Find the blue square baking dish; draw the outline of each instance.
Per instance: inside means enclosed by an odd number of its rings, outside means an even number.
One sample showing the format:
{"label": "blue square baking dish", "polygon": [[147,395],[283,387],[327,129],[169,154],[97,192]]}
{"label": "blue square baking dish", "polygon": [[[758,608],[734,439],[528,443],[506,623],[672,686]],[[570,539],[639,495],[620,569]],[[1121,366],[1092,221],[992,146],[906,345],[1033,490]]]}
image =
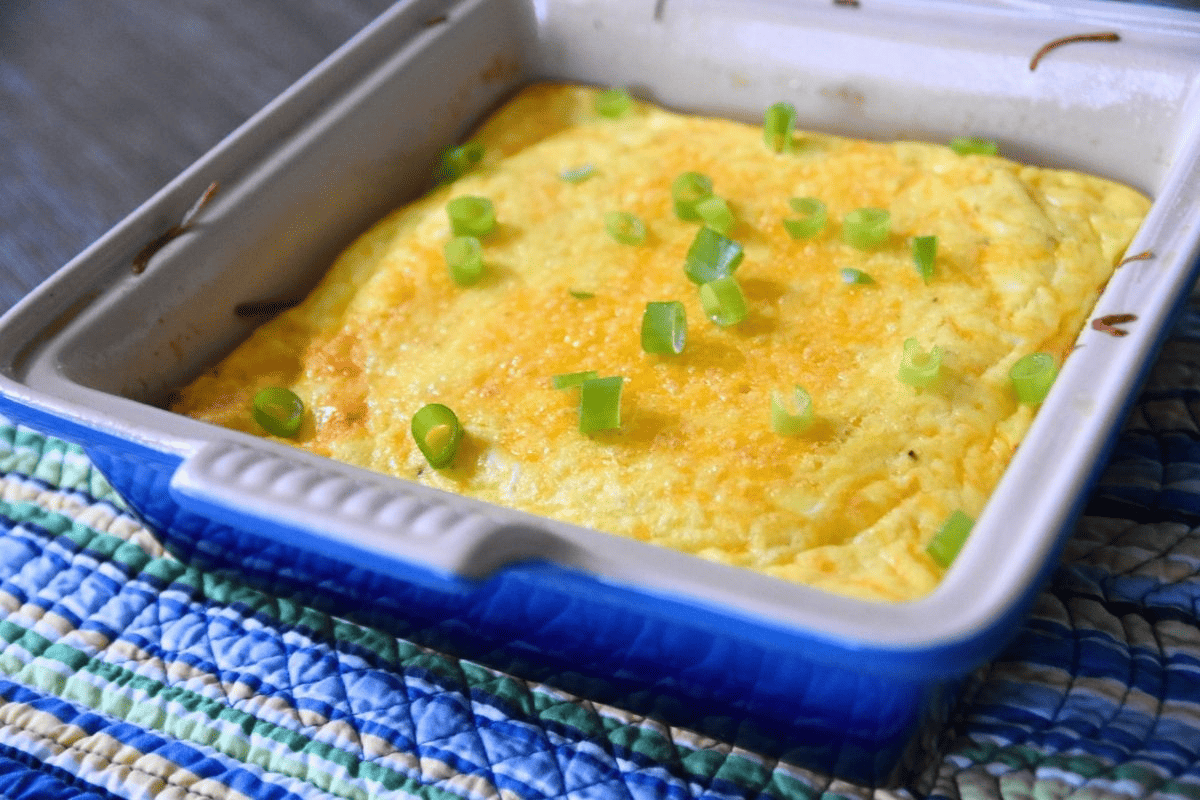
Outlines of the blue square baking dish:
{"label": "blue square baking dish", "polygon": [[[592,693],[618,695],[678,724],[745,737],[790,759],[875,784],[896,779],[928,747],[960,681],[999,650],[1016,630],[1058,554],[1117,427],[1193,278],[1199,240],[1196,81],[1200,71],[1200,18],[1190,12],[1105,2],[917,0],[409,0],[388,11],[0,319],[0,412],[80,445],[180,558],[294,595],[469,657]],[[1136,316],[1120,339],[1086,328],[1027,437],[942,585],[925,599],[893,605],[852,600],[628,540],[448,495],[171,414],[162,407],[169,392],[209,366],[249,333],[252,322],[234,312],[239,304],[293,296],[311,286],[341,248],[387,210],[425,190],[439,154],[519,86],[541,78],[629,87],[645,98],[684,110],[751,120],[779,99],[795,104],[803,127],[877,139],[986,136],[1019,161],[1086,170],[1132,184],[1154,197],[1153,209],[1129,252],[1149,254],[1118,269],[1094,311]],[[184,218],[214,181],[221,189],[145,264],[138,254]],[[1116,33],[1058,48],[1031,64],[1041,46],[1062,36]]]}

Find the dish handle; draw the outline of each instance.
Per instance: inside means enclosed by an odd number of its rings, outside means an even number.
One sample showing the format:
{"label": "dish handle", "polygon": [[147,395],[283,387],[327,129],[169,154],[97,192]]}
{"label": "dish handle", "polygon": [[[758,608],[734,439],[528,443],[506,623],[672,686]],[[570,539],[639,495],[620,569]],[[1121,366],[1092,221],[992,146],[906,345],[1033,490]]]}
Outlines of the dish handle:
{"label": "dish handle", "polygon": [[203,444],[180,464],[170,479],[168,491],[181,510],[286,545],[407,580],[448,590],[468,588],[507,564],[563,556],[564,541],[542,527],[483,513],[461,498],[440,498],[441,492],[366,473],[359,477],[357,469],[284,456],[239,443],[216,441]]}

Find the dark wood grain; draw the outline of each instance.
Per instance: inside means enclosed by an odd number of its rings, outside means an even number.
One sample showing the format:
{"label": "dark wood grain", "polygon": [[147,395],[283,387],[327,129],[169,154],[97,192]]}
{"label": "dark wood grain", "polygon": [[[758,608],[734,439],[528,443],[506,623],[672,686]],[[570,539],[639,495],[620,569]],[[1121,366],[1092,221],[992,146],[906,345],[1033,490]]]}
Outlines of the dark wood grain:
{"label": "dark wood grain", "polygon": [[7,0],[0,0],[0,215],[0,311],[5,310],[389,6],[389,0]]}

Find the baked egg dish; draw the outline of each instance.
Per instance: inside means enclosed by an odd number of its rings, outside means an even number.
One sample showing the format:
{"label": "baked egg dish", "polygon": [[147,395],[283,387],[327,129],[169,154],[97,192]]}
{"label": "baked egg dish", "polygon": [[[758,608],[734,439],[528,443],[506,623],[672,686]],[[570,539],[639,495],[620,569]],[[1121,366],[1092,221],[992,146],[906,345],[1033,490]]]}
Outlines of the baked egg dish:
{"label": "baked egg dish", "polygon": [[[787,106],[772,106],[761,125],[679,114],[593,87],[541,84],[524,89],[486,120],[465,147],[452,151],[445,183],[377,223],[348,247],[304,301],[264,323],[222,361],[175,394],[171,410],[228,428],[278,439],[332,459],[498,504],[859,598],[906,602],[933,590],[953,556],[937,543],[948,529],[969,530],[1031,423],[1044,389],[1065,357],[1151,204],[1132,188],[1076,172],[1023,165],[990,153],[985,143],[870,142],[793,129]],[[266,389],[297,400],[294,424],[281,431],[255,410]]]}

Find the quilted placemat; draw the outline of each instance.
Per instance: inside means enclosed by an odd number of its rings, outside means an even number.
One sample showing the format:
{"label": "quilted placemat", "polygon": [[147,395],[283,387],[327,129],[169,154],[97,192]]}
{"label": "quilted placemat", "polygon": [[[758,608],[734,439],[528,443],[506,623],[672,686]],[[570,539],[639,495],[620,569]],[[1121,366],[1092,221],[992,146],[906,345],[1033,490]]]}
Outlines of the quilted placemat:
{"label": "quilted placemat", "polygon": [[1017,639],[965,688],[938,752],[927,753],[927,769],[908,786],[883,789],[854,785],[684,730],[448,655],[239,584],[236,578],[199,572],[174,559],[127,508],[79,448],[0,419],[0,796],[16,798],[572,798],[906,798],[1200,798],[1200,384],[1200,314],[1192,307],[1184,313],[1132,412],[1060,566]]}

